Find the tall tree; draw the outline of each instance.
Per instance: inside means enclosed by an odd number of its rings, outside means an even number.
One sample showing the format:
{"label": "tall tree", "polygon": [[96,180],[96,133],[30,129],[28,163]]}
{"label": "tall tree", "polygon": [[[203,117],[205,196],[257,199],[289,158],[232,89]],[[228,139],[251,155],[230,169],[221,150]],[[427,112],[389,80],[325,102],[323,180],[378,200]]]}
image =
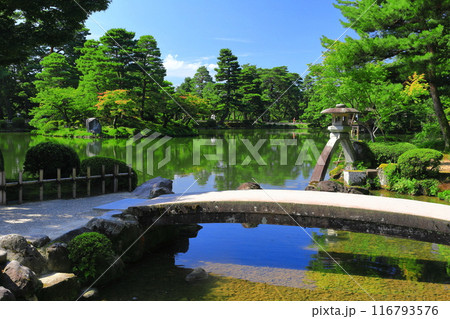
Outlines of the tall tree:
{"label": "tall tree", "polygon": [[299,104],[302,98],[301,88],[302,80],[298,74],[289,72],[286,66],[270,68],[261,70],[262,87],[263,93],[263,98],[267,103],[266,107],[268,111],[266,115],[270,115],[270,119],[275,121],[298,118],[299,114]]}
{"label": "tall tree", "polygon": [[262,86],[261,88],[262,81],[260,73],[257,67],[253,65],[245,64],[242,68],[241,73],[240,84],[240,92],[242,97],[241,101],[241,105],[239,109],[242,113],[245,120],[255,119],[264,112],[265,108],[265,103],[263,99],[262,90]]}
{"label": "tall tree", "polygon": [[337,0],[337,7],[349,22],[342,22],[344,26],[351,27],[357,31],[360,39],[356,40],[347,38],[347,42],[353,46],[353,55],[356,63],[362,63],[374,60],[384,60],[389,59],[393,60],[392,66],[396,72],[403,73],[405,77],[414,73],[425,74],[426,80],[429,85],[429,92],[433,102],[434,111],[442,133],[446,150],[450,150],[450,127],[444,112],[441,97],[445,85],[448,81],[448,75],[450,71],[448,60],[450,45],[449,20],[450,0],[379,0],[374,4],[374,0]]}
{"label": "tall tree", "polygon": [[219,124],[223,124],[228,117],[237,107],[239,103],[239,81],[241,69],[239,65],[238,58],[234,55],[230,49],[222,49],[218,58],[218,68],[216,68],[216,81],[219,82],[217,86],[218,88],[220,98],[220,102],[218,106],[218,111],[220,115]]}
{"label": "tall tree", "polygon": [[78,83],[78,77],[74,68],[69,64],[64,56],[58,53],[52,53],[43,59],[40,64],[43,66],[42,72],[36,75],[37,80],[34,83],[38,91],[43,91],[49,88],[53,88],[58,87],[62,88],[71,87],[76,87]]}
{"label": "tall tree", "polygon": [[127,76],[127,72],[129,72],[133,63],[133,52],[136,47],[136,40],[134,40],[135,33],[121,28],[108,30],[106,34],[100,38],[100,41],[104,47],[104,51],[103,52],[109,60],[113,63],[114,71],[114,76],[111,80],[114,86],[114,89],[131,89],[133,86],[133,79]]}
{"label": "tall tree", "polygon": [[193,84],[195,92],[201,97],[203,96],[203,91],[205,87],[208,83],[213,83],[213,79],[210,74],[206,66],[202,66],[197,69],[196,73],[193,78]]}
{"label": "tall tree", "polygon": [[90,14],[97,11],[105,10],[108,6],[111,0],[80,0],[76,1],[56,0],[36,0],[30,1],[2,0],[0,3],[0,44],[0,65],[7,65],[26,60],[31,50],[36,47],[42,45],[46,45],[50,47],[56,47],[66,43],[72,39],[75,33],[83,27],[83,24]]}
{"label": "tall tree", "polygon": [[161,53],[156,41],[153,36],[145,35],[140,37],[135,46],[132,53],[134,58],[132,69],[136,75],[137,84],[134,91],[136,92],[140,100],[140,114],[141,118],[146,118],[144,110],[148,109],[147,104],[156,102],[153,100],[159,97],[160,86],[163,84],[164,78],[166,75],[166,70],[163,64],[163,60],[161,58]]}

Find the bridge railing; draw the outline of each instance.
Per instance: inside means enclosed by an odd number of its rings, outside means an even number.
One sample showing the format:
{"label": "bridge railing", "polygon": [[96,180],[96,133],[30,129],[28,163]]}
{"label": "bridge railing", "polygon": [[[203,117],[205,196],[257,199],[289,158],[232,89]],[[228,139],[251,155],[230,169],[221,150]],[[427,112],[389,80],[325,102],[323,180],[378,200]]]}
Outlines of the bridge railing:
{"label": "bridge railing", "polygon": [[131,167],[128,168],[128,172],[124,172],[120,173],[118,164],[114,166],[113,173],[106,174],[104,165],[102,165],[101,174],[99,175],[91,175],[91,167],[87,167],[86,176],[77,176],[77,170],[73,167],[71,177],[61,177],[61,169],[57,168],[57,177],[53,179],[44,179],[44,169],[39,170],[39,175],[37,180],[23,180],[23,171],[19,172],[18,180],[7,180],[5,171],[0,171],[0,205],[7,205],[7,188],[18,187],[18,203],[23,203],[24,191],[24,187],[30,185],[36,185],[39,189],[39,200],[44,201],[44,184],[56,184],[57,192],[57,198],[62,199],[62,183],[67,182],[72,183],[72,198],[77,198],[77,182],[83,181],[86,182],[86,195],[91,197],[91,182],[98,179],[101,180],[101,193],[106,194],[106,179],[113,179],[113,187],[112,192],[118,192],[119,186],[119,177],[126,176],[128,177],[128,191],[132,192],[132,180],[133,172]]}

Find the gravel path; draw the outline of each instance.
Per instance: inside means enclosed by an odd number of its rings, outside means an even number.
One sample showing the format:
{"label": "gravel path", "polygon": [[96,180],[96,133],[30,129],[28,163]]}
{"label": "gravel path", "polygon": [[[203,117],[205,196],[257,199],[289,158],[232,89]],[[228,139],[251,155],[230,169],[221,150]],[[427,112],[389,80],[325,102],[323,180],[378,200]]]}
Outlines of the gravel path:
{"label": "gravel path", "polygon": [[35,236],[46,235],[53,239],[71,230],[85,225],[91,218],[102,215],[105,212],[93,210],[93,208],[102,205],[126,198],[133,197],[127,192],[102,195],[93,197],[65,200],[54,200],[39,202],[32,202],[19,205],[0,205],[0,235],[13,234],[13,233],[31,237]]}

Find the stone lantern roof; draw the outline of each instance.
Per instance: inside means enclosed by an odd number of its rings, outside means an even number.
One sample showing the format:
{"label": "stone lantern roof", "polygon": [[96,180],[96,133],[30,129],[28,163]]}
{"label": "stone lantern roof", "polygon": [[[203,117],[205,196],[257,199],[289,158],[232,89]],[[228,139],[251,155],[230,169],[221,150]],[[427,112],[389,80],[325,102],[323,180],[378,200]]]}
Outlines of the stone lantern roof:
{"label": "stone lantern roof", "polygon": [[348,108],[344,105],[346,104],[337,104],[335,108],[331,108],[321,111],[322,114],[342,114],[359,113],[359,111],[357,109],[353,108]]}

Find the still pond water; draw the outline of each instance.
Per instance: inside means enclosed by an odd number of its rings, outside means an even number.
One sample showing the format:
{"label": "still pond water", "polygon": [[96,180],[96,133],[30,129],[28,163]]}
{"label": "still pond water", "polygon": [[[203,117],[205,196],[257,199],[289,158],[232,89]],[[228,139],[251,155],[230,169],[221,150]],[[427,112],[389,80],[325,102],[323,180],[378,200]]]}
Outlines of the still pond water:
{"label": "still pond water", "polygon": [[[328,139],[327,132],[308,133],[302,130],[238,130],[234,131],[204,131],[200,137],[163,139],[139,138],[134,143],[124,140],[90,140],[37,137],[22,133],[0,134],[0,148],[4,155],[7,178],[15,178],[22,167],[27,149],[41,142],[51,140],[68,145],[75,149],[82,159],[96,155],[116,158],[131,164],[138,174],[140,183],[157,175],[174,180],[173,189],[175,193],[186,193],[236,189],[243,182],[256,181],[265,189],[304,189],[307,185],[317,158]],[[353,275],[438,283],[446,285],[450,282],[450,248],[446,246],[390,237],[319,229],[304,229],[288,226],[225,224],[202,224],[203,228],[196,238],[190,239],[188,251],[175,254],[174,265],[187,268],[202,267],[217,274],[286,286],[296,286],[294,279],[273,279],[272,271],[286,269],[341,274],[345,272]],[[318,248],[319,243],[327,253]],[[249,277],[249,272],[257,274]],[[339,267],[333,260],[339,262]]]}

